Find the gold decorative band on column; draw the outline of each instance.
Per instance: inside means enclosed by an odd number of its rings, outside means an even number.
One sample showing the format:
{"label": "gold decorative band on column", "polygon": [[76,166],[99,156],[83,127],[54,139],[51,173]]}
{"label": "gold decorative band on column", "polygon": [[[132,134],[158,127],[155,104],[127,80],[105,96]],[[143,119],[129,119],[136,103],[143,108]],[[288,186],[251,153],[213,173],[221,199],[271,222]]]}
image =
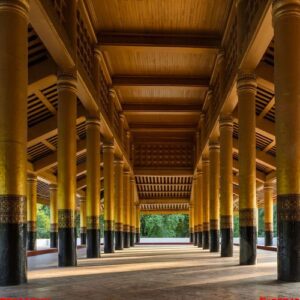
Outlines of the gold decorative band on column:
{"label": "gold decorative band on column", "polygon": [[104,223],[104,230],[107,231],[114,231],[114,221],[112,220],[105,220]]}
{"label": "gold decorative band on column", "polygon": [[204,222],[203,225],[203,231],[209,231],[210,229],[210,224],[208,222]]}
{"label": "gold decorative band on column", "polygon": [[58,224],[57,223],[54,223],[50,224],[50,232],[58,232]]}
{"label": "gold decorative band on column", "polygon": [[36,221],[27,221],[27,231],[34,232],[36,232],[37,228],[36,223]]}
{"label": "gold decorative band on column", "polygon": [[222,116],[219,121],[219,127],[221,128],[225,128],[232,129],[233,127],[233,119],[231,115],[225,115],[227,116]]}
{"label": "gold decorative band on column", "polygon": [[136,233],[140,233],[140,228],[136,228]]}
{"label": "gold decorative band on column", "polygon": [[26,223],[27,221],[27,215],[26,196],[16,195],[0,195],[0,223],[3,224],[17,224]]}
{"label": "gold decorative band on column", "polygon": [[198,227],[198,232],[202,232],[203,228],[202,224],[199,224]]}
{"label": "gold decorative band on column", "polygon": [[285,195],[277,195],[277,203],[278,217],[278,221],[300,221],[300,194],[287,194]]}
{"label": "gold decorative band on column", "polygon": [[194,228],[191,227],[190,230],[191,234],[192,233],[194,232]]}
{"label": "gold decorative band on column", "polygon": [[257,223],[256,225],[257,210],[254,208],[248,208],[244,209],[240,209],[239,213],[239,217],[240,227],[256,227]]}
{"label": "gold decorative band on column", "polygon": [[237,90],[238,94],[246,92],[247,94],[250,93],[256,94],[257,90],[257,88],[256,75],[253,73],[246,73],[242,71],[239,71],[238,74],[237,86]]}
{"label": "gold decorative band on column", "polygon": [[283,16],[287,17],[294,16],[292,15],[300,17],[300,4],[298,0],[288,0],[290,1],[282,0],[273,0],[273,11],[272,9],[273,17],[273,21],[275,17],[276,18],[279,18]]}
{"label": "gold decorative band on column", "polygon": [[264,222],[265,231],[273,231],[273,223],[271,222],[266,222],[265,224]]}
{"label": "gold decorative band on column", "polygon": [[220,150],[220,144],[216,142],[211,142],[209,145],[209,150]]}
{"label": "gold decorative band on column", "polygon": [[86,227],[88,230],[91,229],[99,229],[100,227],[100,223],[99,216],[87,216],[86,219]]}
{"label": "gold decorative band on column", "polygon": [[221,225],[221,229],[232,229],[233,227],[233,216],[227,216],[223,215],[225,216],[221,216],[221,222],[220,220]]}
{"label": "gold decorative band on column", "polygon": [[123,232],[130,232],[130,228],[129,225],[123,224]]}
{"label": "gold decorative band on column", "polygon": [[123,224],[118,222],[116,223],[115,224],[115,231],[123,231]]}
{"label": "gold decorative band on column", "polygon": [[210,230],[219,230],[219,220],[217,219],[211,219],[210,222]]}
{"label": "gold decorative band on column", "polygon": [[135,232],[135,227],[134,226],[130,226],[130,232]]}
{"label": "gold decorative band on column", "polygon": [[58,212],[58,224],[59,228],[74,228],[75,226],[75,211],[71,209],[59,209]]}
{"label": "gold decorative band on column", "polygon": [[85,227],[80,227],[80,233],[82,234],[86,234],[87,230],[87,228]]}
{"label": "gold decorative band on column", "polygon": [[29,17],[29,5],[28,0],[1,0],[0,3],[0,12],[3,11],[12,11],[16,12],[26,19],[27,21]]}

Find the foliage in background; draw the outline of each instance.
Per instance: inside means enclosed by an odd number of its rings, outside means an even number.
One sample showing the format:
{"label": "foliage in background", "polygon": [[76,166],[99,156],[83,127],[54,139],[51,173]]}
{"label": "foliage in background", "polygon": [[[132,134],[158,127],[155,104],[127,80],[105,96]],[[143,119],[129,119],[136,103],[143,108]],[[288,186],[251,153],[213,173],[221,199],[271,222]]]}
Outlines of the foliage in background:
{"label": "foliage in background", "polygon": [[40,204],[37,204],[37,238],[50,238],[50,210],[49,206]]}
{"label": "foliage in background", "polygon": [[189,237],[189,215],[180,214],[172,215],[141,215],[141,236],[144,237]]}

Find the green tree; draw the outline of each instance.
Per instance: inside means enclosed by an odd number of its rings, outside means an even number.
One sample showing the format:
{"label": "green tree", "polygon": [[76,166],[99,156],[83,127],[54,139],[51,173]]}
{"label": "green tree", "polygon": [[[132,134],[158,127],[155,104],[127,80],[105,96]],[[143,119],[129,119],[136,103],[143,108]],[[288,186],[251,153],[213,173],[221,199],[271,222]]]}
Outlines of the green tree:
{"label": "green tree", "polygon": [[50,238],[50,210],[49,206],[40,204],[37,204],[37,238]]}

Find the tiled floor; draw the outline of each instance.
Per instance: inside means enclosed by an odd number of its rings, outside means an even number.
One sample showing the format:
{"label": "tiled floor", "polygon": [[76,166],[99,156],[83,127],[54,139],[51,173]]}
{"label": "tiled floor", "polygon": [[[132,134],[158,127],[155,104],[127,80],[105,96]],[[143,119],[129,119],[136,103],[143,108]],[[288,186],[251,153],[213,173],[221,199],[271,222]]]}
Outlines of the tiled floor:
{"label": "tiled floor", "polygon": [[102,254],[102,258],[89,260],[84,258],[85,249],[78,250],[78,267],[72,268],[57,268],[57,254],[50,254],[29,258],[29,271],[28,275],[29,283],[22,286],[0,288],[0,297],[28,297],[58,299],[160,299],[258,299],[262,296],[284,297],[300,297],[300,283],[280,283],[276,281],[276,252],[259,251],[257,266],[238,266],[238,248],[235,249],[235,257],[223,259],[216,255],[189,245],[177,246],[138,246],[112,254]]}

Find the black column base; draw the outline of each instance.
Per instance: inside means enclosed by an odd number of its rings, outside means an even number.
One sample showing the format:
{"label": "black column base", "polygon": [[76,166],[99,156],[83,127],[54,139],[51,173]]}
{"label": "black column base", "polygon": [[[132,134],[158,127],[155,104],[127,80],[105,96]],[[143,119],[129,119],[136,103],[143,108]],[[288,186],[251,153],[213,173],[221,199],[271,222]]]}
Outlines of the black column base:
{"label": "black column base", "polygon": [[114,253],[114,231],[110,230],[106,230],[105,232],[104,230],[104,253]]}
{"label": "black column base", "polygon": [[135,245],[134,239],[135,235],[135,233],[134,232],[130,232],[130,247],[134,247]]}
{"label": "black column base", "polygon": [[58,232],[50,232],[50,248],[57,248],[58,246]]}
{"label": "black column base", "polygon": [[36,238],[37,234],[36,231],[27,231],[27,250],[32,251],[36,250],[37,248],[36,242]]}
{"label": "black column base", "polygon": [[123,237],[124,233],[121,231],[115,231],[115,250],[123,250]]}
{"label": "black column base", "polygon": [[100,256],[100,229],[87,229],[86,238],[87,238],[86,243],[87,241],[87,249],[86,247],[87,254],[87,258],[99,258]]}
{"label": "black column base", "polygon": [[255,265],[256,263],[256,255],[257,237],[257,233],[256,226],[248,226],[246,227],[240,227],[240,265]]}
{"label": "black column base", "polygon": [[193,243],[194,238],[193,240],[193,234],[194,233],[190,232],[190,243]]}
{"label": "black column base", "polygon": [[59,240],[58,249],[58,266],[61,267],[76,266],[77,264],[76,243],[76,229],[74,228],[59,228],[58,233]]}
{"label": "black column base", "polygon": [[273,231],[265,231],[265,246],[273,246]]}
{"label": "black column base", "polygon": [[200,232],[198,232],[197,242],[197,246],[200,248],[202,248],[202,231]]}
{"label": "black column base", "polygon": [[209,249],[209,231],[203,231],[202,236],[202,248],[205,249]]}
{"label": "black column base", "polygon": [[136,233],[136,244],[139,244],[140,242],[140,233]]}
{"label": "black column base", "polygon": [[123,247],[126,248],[130,248],[130,233],[128,232],[123,232],[123,239],[124,237],[123,243]]}
{"label": "black column base", "polygon": [[27,282],[27,268],[26,245],[26,224],[6,224],[0,223],[0,271],[0,286],[17,285],[22,284]]}
{"label": "black column base", "polygon": [[283,221],[278,218],[278,279],[283,281],[292,282],[300,282],[300,221]]}
{"label": "black column base", "polygon": [[194,246],[197,246],[197,242],[198,234],[197,232],[194,232],[193,242]]}
{"label": "black column base", "polygon": [[81,245],[86,245],[87,241],[87,233],[80,233],[80,241]]}
{"label": "black column base", "polygon": [[219,248],[220,248],[219,244],[220,240],[219,235],[219,230],[213,229],[214,230],[210,230],[210,252],[219,252]]}
{"label": "black column base", "polygon": [[232,257],[233,255],[233,229],[231,228],[224,228],[222,229],[221,230],[221,257]]}

